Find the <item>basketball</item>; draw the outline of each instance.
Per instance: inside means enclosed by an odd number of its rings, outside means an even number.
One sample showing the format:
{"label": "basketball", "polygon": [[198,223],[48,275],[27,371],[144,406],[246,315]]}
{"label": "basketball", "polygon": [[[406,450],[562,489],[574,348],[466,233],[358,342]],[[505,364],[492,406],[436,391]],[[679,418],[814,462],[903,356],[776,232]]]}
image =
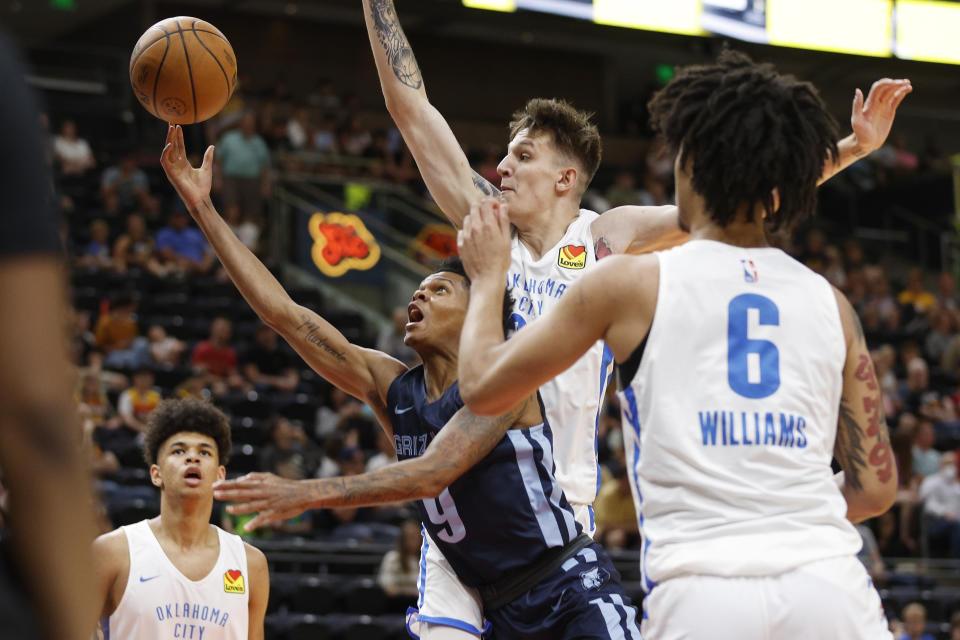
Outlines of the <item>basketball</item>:
{"label": "basketball", "polygon": [[164,19],[147,29],[137,42],[132,52],[129,68],[131,85],[140,103],[157,118],[173,124],[192,124],[204,121],[216,115],[226,104],[236,87],[237,81],[237,67],[233,48],[223,33],[209,23],[195,18],[181,16]]}

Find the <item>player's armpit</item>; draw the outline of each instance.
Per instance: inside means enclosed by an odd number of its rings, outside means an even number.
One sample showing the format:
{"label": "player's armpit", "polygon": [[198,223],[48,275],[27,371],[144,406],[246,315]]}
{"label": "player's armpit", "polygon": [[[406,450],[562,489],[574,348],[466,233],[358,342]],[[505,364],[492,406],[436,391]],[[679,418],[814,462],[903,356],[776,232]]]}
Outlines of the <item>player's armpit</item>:
{"label": "player's armpit", "polygon": [[881,392],[859,320],[851,305],[841,293],[836,292],[837,299],[847,344],[847,354],[843,372],[843,385],[834,455],[844,472],[842,492],[848,504],[847,518],[856,522],[881,514],[891,507],[896,495],[898,477],[881,400]]}
{"label": "player's armpit", "polygon": [[248,601],[248,640],[264,640],[264,620],[269,598],[269,571],[267,561],[263,552],[248,543],[244,543],[250,580],[250,591]]}

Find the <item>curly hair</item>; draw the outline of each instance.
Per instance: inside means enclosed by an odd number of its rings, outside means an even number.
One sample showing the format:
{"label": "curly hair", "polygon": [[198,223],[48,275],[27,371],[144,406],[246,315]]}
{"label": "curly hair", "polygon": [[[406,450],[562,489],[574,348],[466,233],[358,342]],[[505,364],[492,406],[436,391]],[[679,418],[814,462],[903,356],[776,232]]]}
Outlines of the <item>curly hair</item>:
{"label": "curly hair", "polygon": [[595,175],[600,163],[602,150],[602,143],[597,127],[591,122],[592,114],[578,110],[562,99],[535,98],[528,101],[523,108],[515,112],[509,125],[509,133],[511,141],[522,129],[528,129],[531,135],[542,132],[552,133],[554,143],[560,152],[573,158],[580,164],[583,171],[583,180],[578,181],[579,193],[583,193]]}
{"label": "curly hair", "polygon": [[[448,272],[463,276],[469,289],[471,282],[465,270],[461,258],[454,256],[445,259],[432,273]],[[502,327],[505,337],[513,325],[511,318],[513,310],[513,306],[514,300],[509,290],[505,288],[504,295],[502,317]]]}
{"label": "curly hair", "polygon": [[156,463],[160,447],[173,435],[184,432],[194,432],[209,436],[216,442],[219,463],[224,466],[229,459],[231,448],[231,432],[229,419],[223,412],[208,401],[190,398],[165,400],[149,415],[143,450],[145,462],[150,466]]}
{"label": "curly hair", "polygon": [[[729,224],[743,205],[748,207],[748,221],[753,222],[753,204],[760,203],[767,214],[771,230],[790,229],[801,219],[813,213],[816,207],[816,184],[828,159],[837,157],[838,125],[827,110],[815,87],[792,76],[778,74],[772,65],[755,63],[745,54],[725,48],[714,64],[686,67],[666,86],[651,98],[649,106],[652,128],[662,135],[683,166],[693,157],[692,187],[704,198],[710,217],[721,226]],[[779,193],[779,210],[774,210],[774,188]]]}

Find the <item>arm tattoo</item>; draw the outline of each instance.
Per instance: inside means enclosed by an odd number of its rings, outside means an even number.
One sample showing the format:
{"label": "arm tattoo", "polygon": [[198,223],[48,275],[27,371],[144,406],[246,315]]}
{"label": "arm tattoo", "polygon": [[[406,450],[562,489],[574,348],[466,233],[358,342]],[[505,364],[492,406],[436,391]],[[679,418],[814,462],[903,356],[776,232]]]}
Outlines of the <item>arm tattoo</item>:
{"label": "arm tattoo", "polygon": [[609,244],[603,236],[600,236],[595,243],[595,256],[597,260],[599,260],[613,254],[613,251]]}
{"label": "arm tattoo", "polygon": [[844,472],[845,483],[851,490],[860,491],[864,488],[859,474],[867,465],[862,443],[863,431],[857,421],[853,411],[849,406],[847,397],[842,397],[841,402],[839,416],[840,427],[837,432],[837,438],[835,448],[835,454],[840,465]]}
{"label": "arm tattoo", "polygon": [[[867,423],[866,436],[878,439],[869,453],[869,462],[872,466],[877,467],[876,474],[881,483],[886,483],[892,478],[894,466],[888,431],[882,406],[882,400],[865,395],[862,400],[864,412],[867,416]],[[855,375],[858,380],[865,383],[869,391],[876,391],[879,387],[875,374],[873,363],[868,356],[861,353]]]}
{"label": "arm tattoo", "polygon": [[506,414],[493,418],[477,416],[464,407],[444,427],[429,446],[424,456],[401,461],[371,472],[319,481],[311,487],[311,503],[329,507],[352,506],[366,506],[420,498],[423,494],[423,488],[429,479],[450,474],[459,478],[490,452],[503,437],[505,432],[524,414],[530,402],[530,397],[521,406]]}
{"label": "arm tattoo", "polygon": [[396,15],[392,0],[371,0],[371,16],[375,25],[379,43],[383,48],[388,62],[391,66],[396,77],[403,84],[417,90],[423,86],[422,76],[411,48],[400,25]]}
{"label": "arm tattoo", "polygon": [[495,187],[494,185],[474,171],[472,176],[473,182],[478,191],[482,193],[486,196],[492,196],[496,197],[500,195],[500,190]]}
{"label": "arm tattoo", "polygon": [[345,362],[346,358],[344,353],[336,350],[328,344],[328,340],[321,335],[321,327],[304,315],[305,316],[301,316],[302,322],[296,329],[298,332],[302,331],[304,335],[305,340],[323,351],[328,355],[341,362]]}

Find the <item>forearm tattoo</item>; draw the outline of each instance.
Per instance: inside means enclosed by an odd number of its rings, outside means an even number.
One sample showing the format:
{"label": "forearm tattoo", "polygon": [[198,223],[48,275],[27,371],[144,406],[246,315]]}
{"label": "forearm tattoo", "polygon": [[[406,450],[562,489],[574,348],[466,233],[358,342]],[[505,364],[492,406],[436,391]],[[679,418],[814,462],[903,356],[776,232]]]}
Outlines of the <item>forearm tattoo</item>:
{"label": "forearm tattoo", "polygon": [[305,340],[309,343],[314,345],[328,355],[341,362],[345,361],[346,357],[344,353],[335,349],[328,344],[328,340],[321,335],[322,328],[316,323],[310,320],[308,316],[305,315],[301,317],[302,322],[296,329],[298,333],[302,332]]}
{"label": "forearm tattoo", "polygon": [[412,50],[399,23],[392,0],[371,0],[370,4],[372,17],[376,30],[379,43],[383,48],[388,62],[392,68],[397,79],[405,85],[415,89],[420,89],[423,84],[421,73]]}
{"label": "forearm tattoo", "polygon": [[472,176],[473,182],[478,191],[487,196],[492,196],[496,197],[500,195],[500,190],[495,187],[494,185],[474,171]]}

